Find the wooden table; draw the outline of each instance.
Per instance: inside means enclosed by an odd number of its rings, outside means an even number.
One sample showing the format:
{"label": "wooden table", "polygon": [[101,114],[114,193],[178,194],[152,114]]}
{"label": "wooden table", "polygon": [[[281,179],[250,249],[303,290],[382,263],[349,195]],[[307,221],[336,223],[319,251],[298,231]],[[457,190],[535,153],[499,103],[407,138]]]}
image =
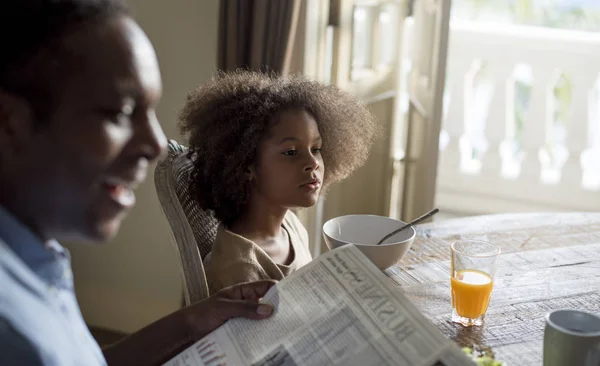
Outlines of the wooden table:
{"label": "wooden table", "polygon": [[[510,365],[541,365],[542,359],[543,333],[546,313],[552,310],[564,308],[577,309],[600,314],[600,213],[546,213],[542,214],[508,214],[470,217],[432,223],[418,226],[417,237],[411,249],[399,264],[387,270],[387,274],[397,283],[416,306],[447,336],[463,346],[481,345],[493,347],[497,359],[505,361]],[[450,244],[456,239],[479,239],[493,242],[502,248],[490,304],[482,327],[466,328],[450,321],[451,307],[449,270]]]}

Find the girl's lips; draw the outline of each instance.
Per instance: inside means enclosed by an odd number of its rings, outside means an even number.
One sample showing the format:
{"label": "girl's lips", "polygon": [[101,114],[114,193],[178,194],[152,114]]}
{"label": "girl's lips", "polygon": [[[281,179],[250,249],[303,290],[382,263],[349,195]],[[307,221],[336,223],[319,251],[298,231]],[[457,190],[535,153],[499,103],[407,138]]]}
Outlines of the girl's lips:
{"label": "girl's lips", "polygon": [[319,189],[321,185],[321,183],[317,180],[314,181],[309,183],[307,183],[302,185],[302,187],[309,189],[311,191],[315,191]]}
{"label": "girl's lips", "polygon": [[311,184],[321,184],[321,183],[320,179],[316,178],[315,178],[308,180],[301,184],[301,186],[305,186]]}

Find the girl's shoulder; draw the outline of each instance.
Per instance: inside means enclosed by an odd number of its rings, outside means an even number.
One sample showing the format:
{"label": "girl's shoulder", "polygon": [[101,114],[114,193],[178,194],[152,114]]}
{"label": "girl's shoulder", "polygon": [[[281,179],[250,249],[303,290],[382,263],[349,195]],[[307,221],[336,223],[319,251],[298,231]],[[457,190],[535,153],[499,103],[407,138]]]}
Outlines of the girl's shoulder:
{"label": "girl's shoulder", "polygon": [[284,222],[283,224],[285,228],[290,234],[296,237],[291,239],[296,242],[300,242],[304,246],[308,247],[309,243],[308,233],[306,229],[296,214],[291,210],[289,210],[284,218]]}
{"label": "girl's shoulder", "polygon": [[304,226],[296,214],[292,210],[288,210],[284,218],[284,227],[285,225],[287,229],[293,229],[299,231],[306,231]]}

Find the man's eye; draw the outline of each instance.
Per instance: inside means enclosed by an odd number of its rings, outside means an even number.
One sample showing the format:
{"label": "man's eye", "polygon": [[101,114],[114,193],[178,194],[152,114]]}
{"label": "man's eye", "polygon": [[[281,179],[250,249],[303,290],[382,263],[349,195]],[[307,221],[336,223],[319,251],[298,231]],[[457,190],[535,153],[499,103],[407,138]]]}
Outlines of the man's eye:
{"label": "man's eye", "polygon": [[289,156],[293,156],[297,155],[297,150],[288,150],[284,152],[283,151],[283,155]]}
{"label": "man's eye", "polygon": [[113,123],[118,125],[129,124],[134,111],[134,106],[128,103],[118,108],[109,108],[105,109],[103,113],[107,119]]}
{"label": "man's eye", "polygon": [[120,125],[125,125],[130,123],[131,121],[131,115],[123,112],[115,112],[117,113],[113,113],[110,119],[113,123]]}
{"label": "man's eye", "polygon": [[106,109],[98,111],[104,120],[108,121],[113,124],[120,125],[130,123],[131,118],[131,114],[119,109]]}

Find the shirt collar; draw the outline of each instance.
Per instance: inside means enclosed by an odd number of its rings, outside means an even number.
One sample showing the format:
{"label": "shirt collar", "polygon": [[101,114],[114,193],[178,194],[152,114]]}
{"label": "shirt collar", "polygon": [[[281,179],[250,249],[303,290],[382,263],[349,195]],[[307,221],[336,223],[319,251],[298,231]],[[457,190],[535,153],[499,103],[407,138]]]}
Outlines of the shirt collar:
{"label": "shirt collar", "polygon": [[50,240],[45,243],[28,228],[8,211],[0,205],[0,239],[35,273],[45,282],[60,288],[72,288],[73,286],[70,269],[70,258],[67,250],[54,240]]}

